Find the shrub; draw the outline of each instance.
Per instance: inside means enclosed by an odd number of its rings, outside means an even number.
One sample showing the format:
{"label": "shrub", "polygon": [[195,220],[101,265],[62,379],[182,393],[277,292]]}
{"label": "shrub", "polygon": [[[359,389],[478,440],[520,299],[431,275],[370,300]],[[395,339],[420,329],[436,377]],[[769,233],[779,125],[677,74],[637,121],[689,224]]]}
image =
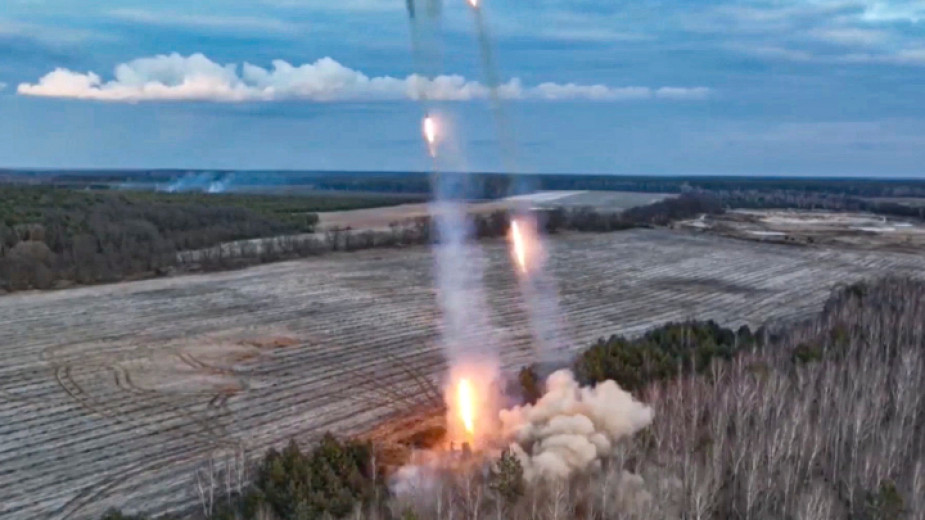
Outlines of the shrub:
{"label": "shrub", "polygon": [[524,493],[524,488],[523,467],[515,455],[509,450],[504,450],[497,461],[492,465],[489,478],[489,488],[496,492],[503,501],[508,504],[516,502]]}
{"label": "shrub", "polygon": [[342,442],[328,433],[310,453],[303,453],[293,440],[281,453],[271,449],[259,466],[252,491],[245,499],[245,507],[248,517],[254,517],[261,507],[267,507],[281,519],[317,518],[327,515],[336,518],[349,514],[357,505],[368,504],[375,495],[377,483],[373,480],[374,470],[371,463],[372,448],[370,444],[351,441]]}
{"label": "shrub", "polygon": [[653,382],[666,379],[679,372],[691,371],[699,372],[709,367],[714,359],[731,359],[738,351],[753,344],[753,338],[747,328],[741,329],[738,334],[711,321],[702,322],[691,321],[680,323],[671,323],[648,332],[641,337],[633,340],[620,336],[613,336],[607,340],[601,340],[580,355],[574,365],[575,373],[584,384],[592,384],[611,379],[617,382],[624,388],[631,391],[640,389]]}

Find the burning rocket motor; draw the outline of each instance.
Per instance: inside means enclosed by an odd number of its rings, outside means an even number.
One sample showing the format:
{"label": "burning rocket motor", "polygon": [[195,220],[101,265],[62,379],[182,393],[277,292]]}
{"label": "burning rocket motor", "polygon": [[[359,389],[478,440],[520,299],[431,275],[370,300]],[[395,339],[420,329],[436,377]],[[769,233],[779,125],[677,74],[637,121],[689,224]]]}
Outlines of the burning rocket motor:
{"label": "burning rocket motor", "polygon": [[503,408],[502,387],[502,377],[496,362],[489,360],[481,360],[474,358],[458,361],[450,369],[449,377],[444,388],[447,410],[447,440],[452,445],[459,446],[468,445],[474,452],[490,446],[497,438],[500,427],[498,420],[498,412]]}
{"label": "burning rocket motor", "polygon": [[521,214],[511,219],[509,232],[510,254],[519,274],[525,278],[529,278],[532,273],[541,268],[544,260],[542,246],[537,233],[535,220],[526,214]]}
{"label": "burning rocket motor", "polygon": [[435,119],[431,115],[427,114],[423,120],[422,125],[422,131],[427,144],[429,153],[432,158],[436,158],[437,152],[437,127]]}

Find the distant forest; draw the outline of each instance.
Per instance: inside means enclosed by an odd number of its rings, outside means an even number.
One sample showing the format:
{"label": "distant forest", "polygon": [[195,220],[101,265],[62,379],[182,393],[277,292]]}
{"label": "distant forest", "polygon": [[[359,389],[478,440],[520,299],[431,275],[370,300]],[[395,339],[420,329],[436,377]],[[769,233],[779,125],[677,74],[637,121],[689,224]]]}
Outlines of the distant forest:
{"label": "distant forest", "polygon": [[[164,275],[179,267],[188,270],[219,270],[337,251],[426,244],[438,239],[428,218],[394,223],[388,231],[329,229],[323,234],[314,234],[319,212],[385,206],[426,199],[432,182],[427,175],[378,173],[287,174],[283,186],[304,187],[304,195],[265,195],[234,193],[170,193],[113,189],[119,183],[131,181],[151,184],[176,179],[177,172],[83,172],[79,174],[0,171],[0,292],[35,288],[42,289]],[[565,230],[604,232],[667,224],[703,214],[715,214],[731,208],[786,208],[864,211],[895,217],[925,219],[925,181],[895,180],[707,177],[629,177],[574,175],[512,176],[479,173],[464,177],[447,173],[445,181],[456,186],[455,194],[471,199],[491,199],[530,190],[614,190],[674,193],[679,196],[620,212],[585,208],[547,210],[541,215],[546,232]],[[506,235],[509,218],[505,212],[474,216],[474,234],[479,239]],[[235,182],[249,183],[247,175],[235,174]],[[249,181],[281,179],[261,175]],[[5,179],[32,184],[2,184]]]}
{"label": "distant forest", "polygon": [[[314,196],[277,196],[188,193],[184,194],[99,190],[78,190],[46,186],[0,185],[0,292],[33,289],[63,288],[75,283],[90,284],[165,275],[176,269],[213,271],[321,254],[326,252],[428,244],[440,239],[428,217],[394,224],[386,231],[328,229],[323,233],[314,233],[319,218],[316,211],[359,208],[408,202],[407,197],[391,197],[383,194]],[[672,221],[723,211],[717,199],[701,194],[683,195],[621,212],[600,212],[592,209],[554,210],[541,214],[541,224],[548,233],[566,230],[602,232],[668,224]],[[506,236],[510,220],[506,211],[473,215],[473,234],[477,239]]]}
{"label": "distant forest", "polygon": [[[825,178],[702,176],[673,176],[550,174],[442,173],[440,185],[450,186],[453,195],[470,200],[491,200],[538,190],[600,190],[679,194],[684,193],[708,193],[719,199],[725,208],[777,208],[822,209],[838,211],[864,211],[897,217],[925,219],[925,179]],[[198,174],[216,179],[226,179],[238,189],[314,190],[355,194],[360,197],[375,193],[406,197],[411,196],[428,197],[432,191],[434,179],[429,173],[415,172],[197,172],[162,170],[142,171],[89,171],[61,172],[0,170],[0,181],[30,182],[80,188],[107,190],[125,183],[153,187]]]}
{"label": "distant forest", "polygon": [[[474,174],[463,184],[466,197],[492,199],[534,190],[591,190],[666,193],[692,193],[709,194],[727,208],[771,208],[824,209],[836,211],[863,211],[896,217],[925,219],[925,204],[912,204],[894,199],[925,199],[925,180],[814,179],[802,178],[687,177],[599,176],[577,175],[541,175],[505,176],[493,174]],[[426,192],[429,188],[429,179],[411,175],[364,177],[335,176],[318,182],[317,185],[326,189],[377,191],[392,193]]]}
{"label": "distant forest", "polygon": [[[821,193],[854,197],[925,197],[925,179],[835,178],[728,176],[664,176],[562,174],[442,173],[445,183],[460,187],[460,194],[472,199],[493,199],[534,190],[592,190],[679,193],[695,190],[733,192],[768,192]],[[416,194],[426,195],[432,192],[431,174],[423,172],[253,171],[216,171],[204,172],[172,170],[31,171],[0,169],[0,182],[29,182],[84,187],[105,188],[127,182],[146,184],[168,183],[180,177],[203,173],[219,178],[233,178],[235,186],[297,186],[326,190]]]}
{"label": "distant forest", "polygon": [[245,195],[170,194],[150,192],[121,192],[75,190],[43,186],[0,185],[0,290],[44,289],[76,282],[85,284],[164,274],[177,263],[177,252],[211,247],[230,241],[287,234],[312,232],[318,221],[317,211],[350,209],[401,203],[408,199],[377,196],[296,197]]}
{"label": "distant forest", "polygon": [[[768,192],[775,191],[835,194],[856,197],[925,197],[925,180],[898,180],[848,179],[749,177],[677,177],[590,175],[507,175],[487,173],[468,175],[465,183],[467,196],[490,199],[533,190],[592,190],[679,193],[698,190],[705,191],[745,192],[752,191]],[[405,174],[366,176],[357,175],[334,175],[310,181],[322,189],[377,191],[403,193],[426,193],[430,191],[429,177],[421,174]],[[443,174],[451,178],[460,174]]]}

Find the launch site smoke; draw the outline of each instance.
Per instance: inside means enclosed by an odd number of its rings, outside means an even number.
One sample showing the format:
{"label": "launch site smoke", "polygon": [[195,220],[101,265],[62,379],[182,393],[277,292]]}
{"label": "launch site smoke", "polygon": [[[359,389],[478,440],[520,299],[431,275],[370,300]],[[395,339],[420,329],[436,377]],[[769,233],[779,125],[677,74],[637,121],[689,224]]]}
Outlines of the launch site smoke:
{"label": "launch site smoke", "polygon": [[501,411],[502,438],[511,439],[511,449],[521,462],[526,479],[565,479],[576,473],[596,469],[604,459],[612,456],[617,442],[636,433],[651,424],[653,417],[652,409],[636,400],[613,381],[605,381],[592,388],[581,388],[570,371],[560,370],[550,375],[546,383],[547,392],[534,404]]}
{"label": "launch site smoke", "polygon": [[157,185],[156,190],[171,193],[194,192],[217,193],[224,193],[228,191],[236,176],[232,173],[223,174],[210,172],[191,172],[174,179],[166,185]]}

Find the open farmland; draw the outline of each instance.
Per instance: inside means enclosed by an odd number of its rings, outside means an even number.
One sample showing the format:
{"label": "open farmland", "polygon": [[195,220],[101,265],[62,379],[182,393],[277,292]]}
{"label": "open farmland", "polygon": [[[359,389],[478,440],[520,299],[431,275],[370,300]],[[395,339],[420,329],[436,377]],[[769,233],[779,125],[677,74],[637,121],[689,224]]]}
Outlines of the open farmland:
{"label": "open farmland", "polygon": [[[375,250],[266,265],[240,271],[151,280],[46,293],[19,293],[0,299],[0,519],[93,518],[110,506],[159,512],[188,507],[196,502],[194,471],[211,455],[221,463],[242,452],[252,456],[293,437],[307,442],[329,429],[341,433],[362,432],[407,404],[394,398],[415,386],[413,374],[437,378],[443,367],[438,335],[438,315],[431,276],[433,258],[429,248]],[[710,318],[732,325],[803,316],[818,309],[834,285],[884,273],[921,273],[925,258],[913,254],[789,246],[659,230],[638,230],[608,234],[568,234],[555,238],[550,247],[573,351],[611,333],[635,334],[668,320]],[[494,320],[493,336],[502,347],[505,365],[515,367],[530,360],[529,327],[503,242],[486,242],[486,288]]]}
{"label": "open farmland", "polygon": [[918,253],[925,249],[925,226],[920,220],[893,218],[866,213],[793,210],[732,210],[719,215],[702,216],[696,219],[680,222],[676,227],[705,231],[736,238],[790,244],[798,244],[882,251],[889,250]]}
{"label": "open farmland", "polygon": [[[630,208],[651,204],[669,198],[670,194],[656,193],[612,191],[539,191],[528,194],[512,196],[492,201],[469,203],[468,210],[473,213],[489,214],[494,211],[515,209],[525,204],[537,208],[593,208],[600,211],[619,212]],[[409,203],[386,207],[332,211],[320,213],[319,229],[344,228],[382,230],[388,229],[389,224],[431,215],[433,209],[428,203]]]}
{"label": "open farmland", "polygon": [[558,207],[573,208],[590,207],[605,211],[622,211],[633,207],[651,204],[665,199],[673,195],[665,193],[657,193],[618,191],[539,191],[530,194],[507,197],[506,201],[527,202],[536,207]]}

